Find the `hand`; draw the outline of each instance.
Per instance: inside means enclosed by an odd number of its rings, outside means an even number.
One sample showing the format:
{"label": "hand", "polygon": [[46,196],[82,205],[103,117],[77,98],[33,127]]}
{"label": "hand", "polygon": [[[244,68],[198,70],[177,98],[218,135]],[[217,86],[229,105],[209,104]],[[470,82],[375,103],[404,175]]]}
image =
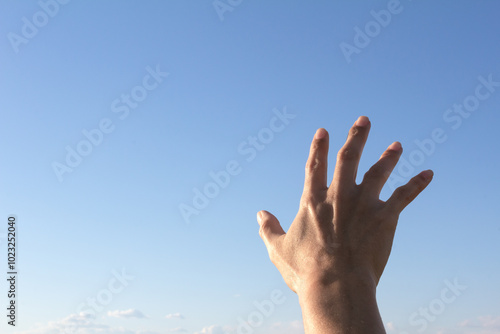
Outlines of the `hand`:
{"label": "hand", "polygon": [[[392,143],[382,155],[377,163],[370,168],[359,185],[355,181],[359,162],[370,128],[370,123],[367,117],[362,116],[355,123],[350,131],[346,142],[338,153],[333,179],[329,187],[327,185],[327,161],[329,141],[328,133],[323,128],[317,131],[312,142],[306,167],[304,188],[298,213],[286,234],[275,216],[266,211],[259,211],[258,216],[260,227],[259,233],[265,244],[271,260],[280,272],[288,286],[298,294],[302,307],[314,305],[319,297],[331,296],[334,304],[337,297],[352,298],[354,305],[357,301],[367,304],[367,298],[374,302],[375,290],[390,255],[399,214],[431,181],[433,174],[430,170],[421,173],[413,178],[405,185],[398,188],[386,202],[379,199],[380,192],[402,154],[402,148],[399,142]],[[332,333],[333,327],[328,331],[325,327],[325,332]]]}

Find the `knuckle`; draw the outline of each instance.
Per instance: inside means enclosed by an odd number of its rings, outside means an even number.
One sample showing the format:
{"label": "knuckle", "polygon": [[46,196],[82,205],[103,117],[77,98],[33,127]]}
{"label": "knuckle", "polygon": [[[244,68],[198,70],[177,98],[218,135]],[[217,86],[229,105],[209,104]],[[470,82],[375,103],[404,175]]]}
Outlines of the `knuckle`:
{"label": "knuckle", "polygon": [[379,214],[375,214],[374,221],[380,229],[394,233],[396,229],[397,223],[397,219],[393,219],[393,214],[389,212],[384,210],[380,210]]}
{"label": "knuckle", "polygon": [[352,136],[356,136],[360,134],[360,128],[356,126],[355,126],[351,128],[350,131],[349,135]]}
{"label": "knuckle", "polygon": [[396,194],[396,198],[402,203],[409,203],[414,199],[415,195],[415,190],[413,187],[409,187],[407,186],[409,185],[398,188],[395,192]]}
{"label": "knuckle", "polygon": [[367,171],[366,176],[366,177],[371,178],[372,178],[384,175],[385,171],[385,167],[384,169],[382,166],[375,164]]}
{"label": "knuckle", "polygon": [[271,244],[266,245],[266,246],[269,258],[274,265],[278,267],[279,265],[282,261],[282,256],[277,246],[278,245]]}
{"label": "knuckle", "polygon": [[270,229],[269,228],[269,220],[265,220],[265,219],[261,222],[259,230],[259,234],[261,234],[261,237],[264,233],[265,235],[266,230]]}
{"label": "knuckle", "polygon": [[394,191],[395,198],[396,198],[401,201],[401,200],[406,199],[404,198],[408,196],[408,192],[405,186],[402,186],[398,188]]}
{"label": "knuckle", "polygon": [[268,254],[271,261],[274,265],[277,265],[278,263],[278,258],[276,250],[275,251],[274,247],[270,247],[268,250]]}
{"label": "knuckle", "polygon": [[307,209],[308,212],[310,208],[315,206],[316,201],[317,203],[315,196],[311,193],[309,192],[302,195],[300,202],[300,206],[306,209]]}
{"label": "knuckle", "polygon": [[320,221],[323,219],[333,219],[333,210],[331,205],[323,200],[323,198],[319,198],[312,196],[306,196],[301,202],[302,208],[313,221]]}
{"label": "knuckle", "polygon": [[340,150],[339,151],[337,156],[338,160],[342,160],[347,161],[356,160],[360,158],[360,154],[359,151],[356,150],[351,148],[343,148]]}
{"label": "knuckle", "polygon": [[309,158],[306,163],[306,171],[313,171],[315,170],[321,165],[322,161],[319,157],[320,155],[320,143],[315,141],[312,145],[311,152]]}
{"label": "knuckle", "polygon": [[307,173],[308,172],[313,172],[317,170],[321,165],[321,160],[316,157],[313,157],[308,160],[305,167]]}
{"label": "knuckle", "polygon": [[266,233],[269,228],[268,223],[267,221],[263,221],[260,226],[259,231],[259,235],[264,241]]}
{"label": "knuckle", "polygon": [[311,208],[313,209],[321,205],[326,204],[325,200],[327,199],[327,192],[328,188],[325,188],[324,191],[319,191],[315,192],[309,191],[304,191],[301,197],[300,202],[300,206],[308,209]]}
{"label": "knuckle", "polygon": [[410,181],[410,182],[407,186],[407,192],[409,196],[412,196],[412,198],[416,197],[426,186],[426,182],[424,178],[421,176],[417,176],[417,177]]}
{"label": "knuckle", "polygon": [[373,179],[377,178],[384,177],[388,178],[390,175],[390,171],[386,169],[383,165],[375,164],[367,171],[365,175],[365,179]]}
{"label": "knuckle", "polygon": [[261,225],[259,229],[259,235],[263,240],[264,238],[264,229],[262,225]]}

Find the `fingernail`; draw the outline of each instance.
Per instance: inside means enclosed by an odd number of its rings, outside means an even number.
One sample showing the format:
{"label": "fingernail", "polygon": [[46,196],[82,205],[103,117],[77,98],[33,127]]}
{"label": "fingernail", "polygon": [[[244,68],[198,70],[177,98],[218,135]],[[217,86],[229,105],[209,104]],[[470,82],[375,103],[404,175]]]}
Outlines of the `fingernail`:
{"label": "fingernail", "polygon": [[388,148],[388,150],[399,151],[401,150],[402,146],[400,142],[395,142],[391,144]]}
{"label": "fingernail", "polygon": [[326,131],[325,129],[321,128],[319,129],[318,129],[315,135],[315,139],[319,139],[318,140],[323,138],[326,137],[327,132]]}
{"label": "fingernail", "polygon": [[426,170],[422,172],[421,171],[421,175],[425,180],[429,180],[432,179],[434,174],[432,170],[428,169],[430,170]]}
{"label": "fingernail", "polygon": [[257,214],[257,220],[259,224],[260,225],[262,221],[262,213],[260,210]]}
{"label": "fingernail", "polygon": [[364,116],[360,116],[355,123],[356,126],[363,127],[368,125],[369,124],[369,120],[368,117]]}

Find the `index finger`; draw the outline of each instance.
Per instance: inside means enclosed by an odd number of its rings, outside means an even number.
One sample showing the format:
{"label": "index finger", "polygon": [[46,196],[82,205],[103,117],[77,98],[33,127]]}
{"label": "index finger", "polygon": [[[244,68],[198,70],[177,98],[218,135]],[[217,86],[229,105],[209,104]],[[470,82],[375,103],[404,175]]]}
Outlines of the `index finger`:
{"label": "index finger", "polygon": [[327,186],[327,166],[328,160],[329,138],[328,132],[324,129],[320,127],[317,131],[311,144],[309,156],[306,164],[305,173],[304,194],[314,195],[319,191],[326,190]]}

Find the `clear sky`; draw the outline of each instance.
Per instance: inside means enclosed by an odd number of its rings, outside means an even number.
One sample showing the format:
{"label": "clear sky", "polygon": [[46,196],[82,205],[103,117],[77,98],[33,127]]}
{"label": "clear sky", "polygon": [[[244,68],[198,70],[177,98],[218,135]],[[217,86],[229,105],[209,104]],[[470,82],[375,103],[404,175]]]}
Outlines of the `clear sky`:
{"label": "clear sky", "polygon": [[377,290],[380,310],[389,333],[500,334],[500,252],[498,126],[500,119],[500,3],[496,1],[396,1],[334,2],[221,0],[217,1],[6,1],[0,1],[0,150],[2,159],[0,171],[0,249],[6,278],[8,216],[16,215],[17,276],[16,327],[7,324],[8,283],[5,278],[0,285],[1,333],[58,334],[271,333],[302,333],[301,314],[296,294],[290,292],[270,260],[258,233],[256,213],[263,208],[275,214],[287,229],[297,212],[310,142],[317,128],[324,127],[330,132],[330,172],[332,176],[336,152],[344,143],[349,128],[361,114],[369,117],[373,126],[359,167],[358,181],[392,141],[402,142],[404,155],[380,197],[387,199],[393,190],[424,169],[434,169],[435,176],[431,184],[401,215],[391,258]]}

